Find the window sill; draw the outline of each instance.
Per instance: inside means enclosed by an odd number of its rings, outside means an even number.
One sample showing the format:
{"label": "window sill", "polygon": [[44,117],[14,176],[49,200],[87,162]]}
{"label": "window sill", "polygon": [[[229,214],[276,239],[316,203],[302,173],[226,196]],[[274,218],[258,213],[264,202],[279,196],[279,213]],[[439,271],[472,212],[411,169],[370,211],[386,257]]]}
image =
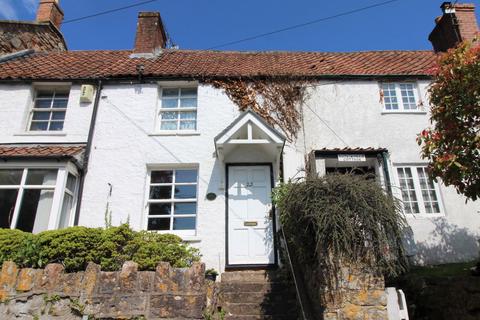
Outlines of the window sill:
{"label": "window sill", "polygon": [[63,132],[24,132],[22,133],[17,133],[13,135],[15,136],[67,136],[67,133]]}
{"label": "window sill", "polygon": [[382,115],[387,114],[420,114],[424,115],[427,114],[427,111],[394,111],[387,111],[385,110],[381,112]]}
{"label": "window sill", "polygon": [[438,218],[445,217],[445,214],[441,213],[437,213],[439,214],[404,214],[407,220],[428,220],[432,218]]}
{"label": "window sill", "polygon": [[183,236],[179,235],[182,239],[183,241],[192,243],[197,242],[195,243],[201,242],[201,238],[197,236]]}
{"label": "window sill", "polygon": [[200,135],[200,132],[196,131],[176,131],[168,132],[170,131],[166,131],[164,132],[160,132],[150,133],[149,136],[196,136]]}

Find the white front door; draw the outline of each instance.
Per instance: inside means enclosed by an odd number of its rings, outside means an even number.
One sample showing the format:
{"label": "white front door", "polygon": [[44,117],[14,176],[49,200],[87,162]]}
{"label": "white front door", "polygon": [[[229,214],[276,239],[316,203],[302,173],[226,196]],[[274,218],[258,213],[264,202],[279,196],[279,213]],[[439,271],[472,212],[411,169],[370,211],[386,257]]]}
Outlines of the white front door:
{"label": "white front door", "polygon": [[251,264],[274,264],[273,218],[270,213],[271,207],[271,187],[270,166],[260,165],[256,166],[229,166],[228,171],[228,265]]}

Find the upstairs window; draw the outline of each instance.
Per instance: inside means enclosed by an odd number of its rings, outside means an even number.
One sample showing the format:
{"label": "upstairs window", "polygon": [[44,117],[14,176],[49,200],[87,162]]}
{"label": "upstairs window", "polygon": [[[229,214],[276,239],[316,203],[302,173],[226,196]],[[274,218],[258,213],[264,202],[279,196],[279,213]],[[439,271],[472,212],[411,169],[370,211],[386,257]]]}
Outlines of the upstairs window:
{"label": "upstairs window", "polygon": [[149,190],[147,204],[148,211],[147,216],[147,230],[172,231],[187,235],[192,235],[195,233],[197,208],[197,185],[198,173],[197,169],[172,169],[170,170],[156,170],[150,172]]}
{"label": "upstairs window", "polygon": [[63,129],[69,94],[69,88],[49,89],[38,88],[36,91],[32,109],[31,110],[28,131],[62,131]]}
{"label": "upstairs window", "polygon": [[397,167],[397,171],[402,197],[404,212],[407,214],[419,214],[429,216],[427,215],[441,214],[441,207],[439,194],[437,185],[428,175],[426,166],[409,166],[407,167]]}
{"label": "upstairs window", "polygon": [[413,83],[381,83],[381,89],[383,93],[383,97],[384,111],[418,111],[418,94],[416,85]]}
{"label": "upstairs window", "polygon": [[197,128],[197,88],[188,87],[186,88],[162,88],[160,114],[159,113],[160,120],[160,131],[195,131]]}

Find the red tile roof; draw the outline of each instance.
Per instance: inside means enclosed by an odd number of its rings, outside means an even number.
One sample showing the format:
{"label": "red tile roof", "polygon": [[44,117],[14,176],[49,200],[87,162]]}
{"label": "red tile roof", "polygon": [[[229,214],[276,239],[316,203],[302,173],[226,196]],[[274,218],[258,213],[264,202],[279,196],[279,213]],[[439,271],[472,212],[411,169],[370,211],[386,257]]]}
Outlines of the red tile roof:
{"label": "red tile roof", "polygon": [[40,146],[42,145],[34,146],[10,146],[0,145],[0,158],[30,157],[35,158],[52,158],[69,157],[73,157],[78,155],[85,150],[85,146],[74,146],[56,145]]}
{"label": "red tile roof", "polygon": [[339,76],[381,76],[390,75],[413,76],[430,76],[437,56],[431,51],[374,51],[343,53],[311,52],[245,52],[180,50],[166,49],[160,55],[150,58],[131,58],[132,51],[78,51],[38,53],[0,63],[0,79],[41,79],[50,80],[137,77],[137,65],[142,64],[144,68],[144,76],[163,77],[240,77],[271,76],[303,76],[316,77]]}

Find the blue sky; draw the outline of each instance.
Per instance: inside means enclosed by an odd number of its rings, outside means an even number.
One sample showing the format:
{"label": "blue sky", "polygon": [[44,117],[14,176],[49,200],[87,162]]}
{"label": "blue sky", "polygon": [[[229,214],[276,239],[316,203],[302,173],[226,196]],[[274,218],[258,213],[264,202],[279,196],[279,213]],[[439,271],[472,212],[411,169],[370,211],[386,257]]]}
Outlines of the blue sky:
{"label": "blue sky", "polygon": [[[126,10],[63,25],[62,29],[70,50],[99,49],[130,49],[133,45],[138,11],[160,11],[169,33],[175,43],[182,49],[204,49],[235,40],[356,9],[378,3],[384,0],[350,0],[336,1],[314,0],[179,0],[161,0]],[[417,50],[432,49],[427,38],[434,25],[434,18],[442,13],[439,7],[443,1],[433,0],[400,0],[380,7],[247,42],[219,48],[223,50],[276,50],[299,51],[348,51],[400,49],[405,50]],[[61,0],[60,4],[64,11],[66,20],[72,19],[140,2],[139,0]],[[0,19],[34,20],[38,0],[0,0]],[[480,7],[478,1],[472,1],[477,3],[477,20]]]}

